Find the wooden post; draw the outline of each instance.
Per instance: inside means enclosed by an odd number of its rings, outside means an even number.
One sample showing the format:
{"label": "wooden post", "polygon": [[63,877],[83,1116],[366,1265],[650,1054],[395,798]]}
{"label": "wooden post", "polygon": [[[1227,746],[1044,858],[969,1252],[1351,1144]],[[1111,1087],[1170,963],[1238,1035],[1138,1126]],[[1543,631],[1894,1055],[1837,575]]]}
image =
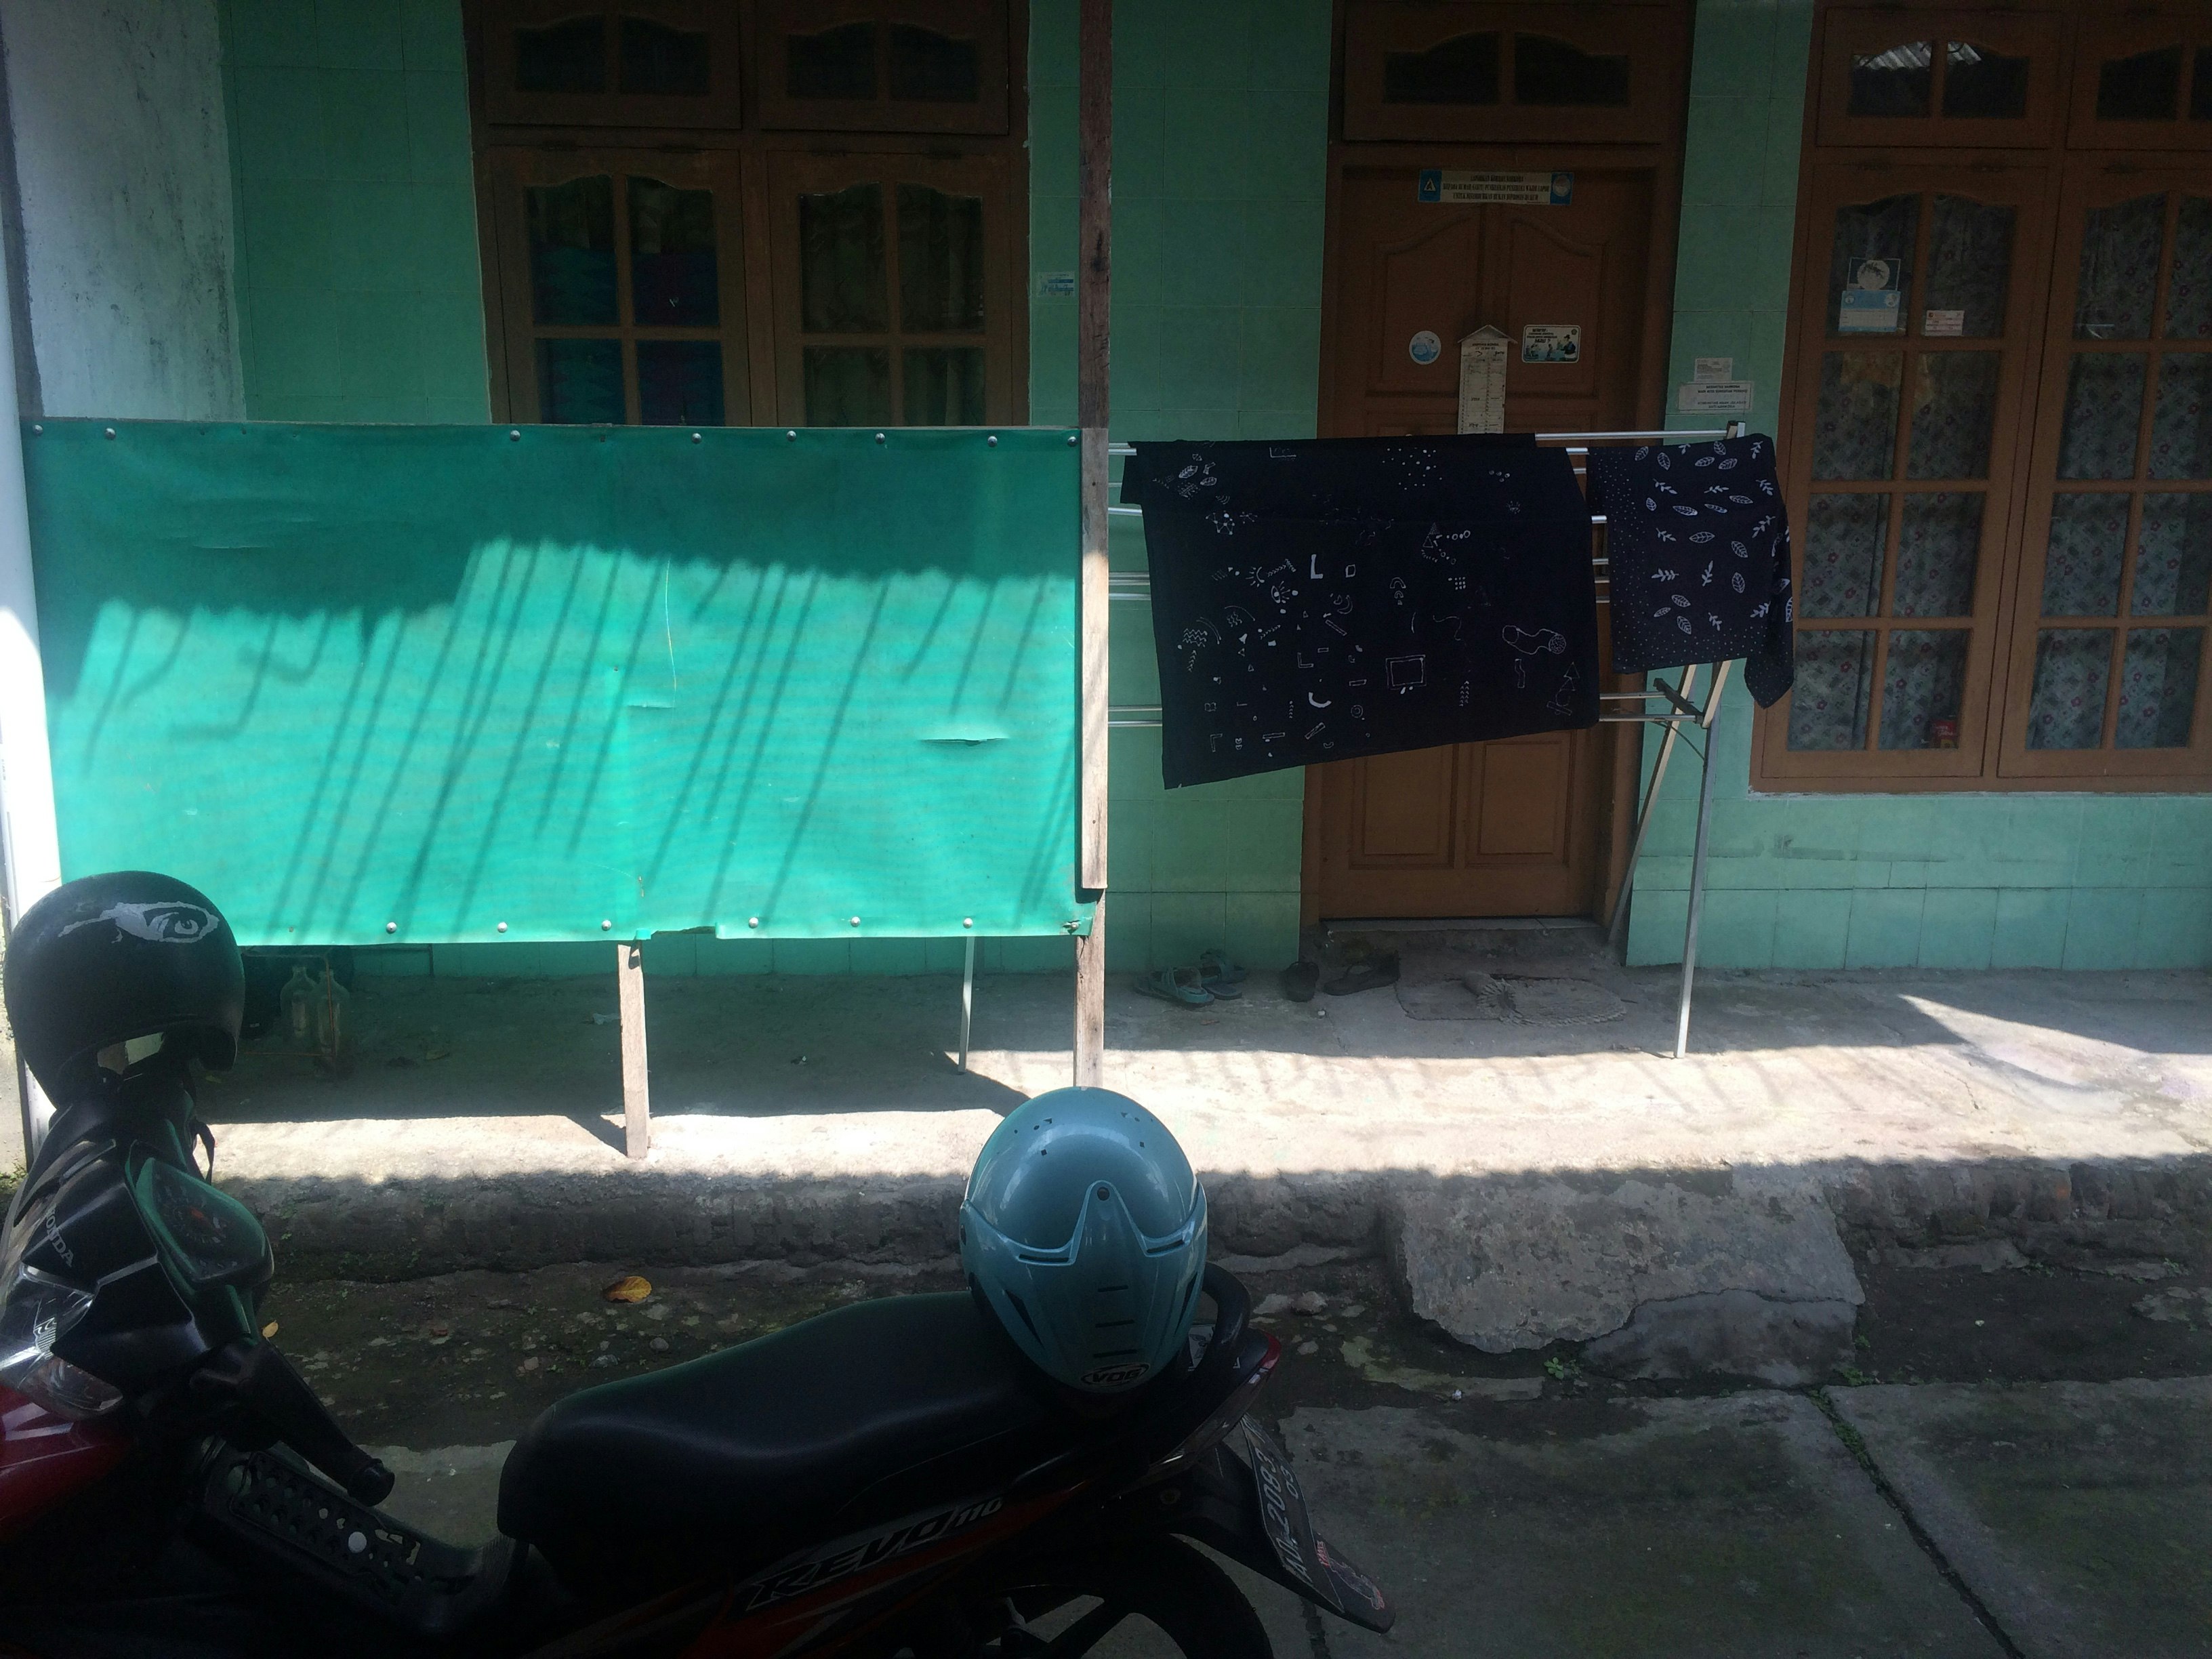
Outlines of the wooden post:
{"label": "wooden post", "polygon": [[618,1000],[626,1156],[634,1160],[643,1160],[650,1147],[649,1097],[644,984],[641,942],[617,942]]}
{"label": "wooden post", "polygon": [[1108,869],[1109,644],[1108,465],[1112,21],[1112,0],[1080,0],[1079,58],[1079,138],[1078,405],[1081,471],[1079,884],[1095,904],[1091,932],[1077,939],[1073,1082],[1097,1087],[1103,1082]]}

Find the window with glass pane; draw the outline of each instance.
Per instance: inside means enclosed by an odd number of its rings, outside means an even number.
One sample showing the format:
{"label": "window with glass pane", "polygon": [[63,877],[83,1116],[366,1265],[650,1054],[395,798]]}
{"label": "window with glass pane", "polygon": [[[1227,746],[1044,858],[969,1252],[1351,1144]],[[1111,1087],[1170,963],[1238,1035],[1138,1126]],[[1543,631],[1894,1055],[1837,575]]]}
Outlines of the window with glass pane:
{"label": "window with glass pane", "polygon": [[2005,53],[1972,41],[1953,40],[1946,43],[1942,115],[1948,119],[2018,119],[2027,112],[2029,61],[2026,57]]}
{"label": "window with glass pane", "polygon": [[715,191],[625,169],[520,187],[521,223],[529,279],[528,347],[538,402],[530,417],[556,423],[721,423],[727,418],[721,326],[724,322],[717,200]]}
{"label": "window with glass pane", "polygon": [[1422,51],[1392,51],[1384,57],[1382,100],[1395,104],[1494,105],[1499,102],[1503,37],[1497,30],[1462,34]]}
{"label": "window with glass pane", "polygon": [[1829,340],[1819,360],[1811,406],[1810,479],[1800,547],[1798,677],[1786,738],[1790,751],[1929,751],[1956,749],[1965,720],[1999,395],[2016,209],[1946,192],[1912,192],[1841,204],[1832,211],[1822,331]]}
{"label": "window with glass pane", "polygon": [[[2186,749],[2196,732],[2212,570],[2212,317],[2206,314],[2212,259],[2212,196],[2149,190],[2087,206],[2080,212],[2075,296],[2045,542],[2021,743],[2030,755],[2054,757]],[[2128,108],[2150,109],[2164,94],[2160,54],[2152,52],[2105,66],[2103,90]]]}
{"label": "window with glass pane", "polygon": [[803,191],[798,196],[799,313],[805,419],[811,424],[971,425],[987,420],[985,230],[983,198],[906,179],[894,184],[868,179],[835,191]]}

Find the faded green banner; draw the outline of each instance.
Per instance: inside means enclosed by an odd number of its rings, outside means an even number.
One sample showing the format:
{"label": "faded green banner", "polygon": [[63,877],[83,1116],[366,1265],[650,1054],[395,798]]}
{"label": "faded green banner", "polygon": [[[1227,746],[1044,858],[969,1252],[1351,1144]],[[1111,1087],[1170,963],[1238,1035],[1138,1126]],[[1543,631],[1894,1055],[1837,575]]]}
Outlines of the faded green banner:
{"label": "faded green banner", "polygon": [[1065,430],[810,430],[242,425],[46,421],[23,431],[64,874],[153,866],[208,890],[248,944],[565,940],[707,927],[730,937],[1042,935],[1088,928],[1076,891],[1078,453]]}

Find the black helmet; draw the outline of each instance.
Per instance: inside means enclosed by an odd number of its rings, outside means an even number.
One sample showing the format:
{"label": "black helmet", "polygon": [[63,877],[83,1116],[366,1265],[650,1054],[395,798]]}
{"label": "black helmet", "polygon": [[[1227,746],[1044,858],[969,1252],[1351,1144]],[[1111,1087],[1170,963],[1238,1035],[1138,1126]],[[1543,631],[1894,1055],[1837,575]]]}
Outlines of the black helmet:
{"label": "black helmet", "polygon": [[4,1001],[21,1055],[58,1104],[95,1080],[100,1051],[135,1038],[162,1034],[164,1053],[195,1055],[211,1069],[226,1069],[234,1061],[245,995],[240,953],[229,924],[202,892],[175,878],[149,872],[118,872],[69,881],[33,905],[18,921],[7,944]]}

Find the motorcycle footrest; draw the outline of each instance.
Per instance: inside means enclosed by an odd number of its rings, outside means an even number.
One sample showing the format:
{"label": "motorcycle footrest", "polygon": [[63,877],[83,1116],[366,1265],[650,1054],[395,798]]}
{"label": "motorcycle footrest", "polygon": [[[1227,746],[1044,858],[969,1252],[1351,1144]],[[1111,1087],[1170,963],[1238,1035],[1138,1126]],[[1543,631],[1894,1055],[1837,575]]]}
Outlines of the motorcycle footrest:
{"label": "motorcycle footrest", "polygon": [[202,1517],[216,1530],[264,1555],[272,1555],[325,1589],[426,1635],[452,1629],[487,1597],[500,1573],[486,1571],[492,1551],[459,1549],[427,1536],[347,1496],[279,1449],[242,1452],[225,1446],[215,1455],[201,1493]]}

